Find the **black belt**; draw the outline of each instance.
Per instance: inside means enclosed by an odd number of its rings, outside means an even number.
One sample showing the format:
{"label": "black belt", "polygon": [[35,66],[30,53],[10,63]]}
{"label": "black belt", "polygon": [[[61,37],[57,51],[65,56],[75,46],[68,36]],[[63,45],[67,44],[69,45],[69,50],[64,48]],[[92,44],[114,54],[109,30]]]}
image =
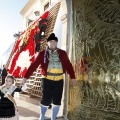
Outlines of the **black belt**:
{"label": "black belt", "polygon": [[59,76],[64,74],[62,73],[51,73],[47,72],[47,75],[54,76]]}

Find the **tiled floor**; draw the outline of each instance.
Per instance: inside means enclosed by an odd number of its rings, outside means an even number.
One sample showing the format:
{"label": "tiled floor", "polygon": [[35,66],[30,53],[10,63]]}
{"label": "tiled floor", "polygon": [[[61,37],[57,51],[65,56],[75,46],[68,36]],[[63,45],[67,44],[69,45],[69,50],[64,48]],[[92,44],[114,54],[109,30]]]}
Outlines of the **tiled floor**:
{"label": "tiled floor", "polygon": [[[21,95],[18,96],[20,97],[15,97],[15,101],[16,100],[19,112],[19,116],[20,120],[38,120],[40,112],[39,111],[39,98],[31,97],[27,96],[29,95],[23,94]],[[50,120],[51,113],[51,109],[48,109],[46,113],[46,120]],[[62,115],[62,106],[58,114],[58,119],[56,120],[65,120],[61,117]]]}

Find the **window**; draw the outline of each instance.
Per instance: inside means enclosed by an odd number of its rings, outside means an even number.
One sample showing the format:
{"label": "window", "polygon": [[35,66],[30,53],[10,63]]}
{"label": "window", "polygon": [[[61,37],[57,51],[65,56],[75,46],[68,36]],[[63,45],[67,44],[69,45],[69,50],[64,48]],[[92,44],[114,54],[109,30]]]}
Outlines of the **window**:
{"label": "window", "polygon": [[32,24],[33,20],[29,19],[28,20],[28,26],[30,26]]}
{"label": "window", "polygon": [[44,11],[49,8],[49,1],[44,7]]}

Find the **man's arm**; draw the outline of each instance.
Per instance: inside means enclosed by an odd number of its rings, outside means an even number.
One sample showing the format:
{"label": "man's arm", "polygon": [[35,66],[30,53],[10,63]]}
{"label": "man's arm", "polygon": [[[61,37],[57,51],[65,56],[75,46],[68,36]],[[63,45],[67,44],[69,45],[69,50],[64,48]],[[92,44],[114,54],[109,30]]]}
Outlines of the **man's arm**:
{"label": "man's arm", "polygon": [[64,64],[68,74],[69,74],[73,84],[74,86],[76,84],[75,73],[72,65],[70,61],[66,52],[64,54],[64,58],[63,56],[64,60],[65,64]]}
{"label": "man's arm", "polygon": [[72,65],[70,61],[66,52],[64,54],[65,65],[67,72],[70,76],[71,79],[75,79],[75,73]]}

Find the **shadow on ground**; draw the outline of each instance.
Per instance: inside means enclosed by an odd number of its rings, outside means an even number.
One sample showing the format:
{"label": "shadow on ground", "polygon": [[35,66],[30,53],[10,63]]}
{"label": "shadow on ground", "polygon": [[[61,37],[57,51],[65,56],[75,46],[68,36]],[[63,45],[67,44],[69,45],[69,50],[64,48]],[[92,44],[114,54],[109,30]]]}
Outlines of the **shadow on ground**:
{"label": "shadow on ground", "polygon": [[[39,118],[39,114],[35,112],[34,113],[34,109],[33,111],[28,108],[26,108],[18,106],[19,114],[21,116],[28,117],[32,117],[30,116]],[[31,115],[31,113],[32,113],[32,114]]]}

